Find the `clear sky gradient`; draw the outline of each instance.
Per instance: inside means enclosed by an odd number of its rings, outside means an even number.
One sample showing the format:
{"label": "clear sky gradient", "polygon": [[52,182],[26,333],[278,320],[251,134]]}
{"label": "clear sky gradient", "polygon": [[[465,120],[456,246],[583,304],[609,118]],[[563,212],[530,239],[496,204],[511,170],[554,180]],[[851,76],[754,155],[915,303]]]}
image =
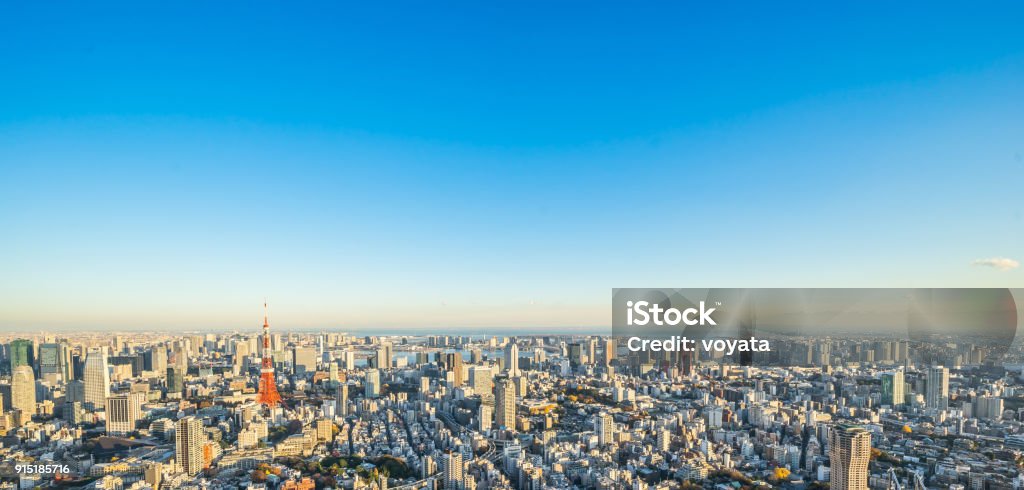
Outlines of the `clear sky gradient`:
{"label": "clear sky gradient", "polygon": [[[256,327],[263,297],[269,296],[274,323],[284,328],[559,328],[609,326],[612,287],[856,287],[1021,286],[1024,273],[1011,262],[1024,260],[1024,3],[971,4],[858,2],[854,5],[760,2],[702,6],[673,3],[525,2],[305,4],[231,2],[118,4],[21,2],[0,7],[0,329]],[[1002,268],[971,264],[992,257],[1012,259]]]}

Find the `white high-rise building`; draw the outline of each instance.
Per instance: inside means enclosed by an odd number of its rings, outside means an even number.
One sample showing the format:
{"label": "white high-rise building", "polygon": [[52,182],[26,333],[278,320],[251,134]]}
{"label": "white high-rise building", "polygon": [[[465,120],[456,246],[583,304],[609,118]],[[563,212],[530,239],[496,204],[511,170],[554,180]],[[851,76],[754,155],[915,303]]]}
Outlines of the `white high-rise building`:
{"label": "white high-rise building", "polygon": [[461,490],[465,488],[465,479],[463,462],[463,458],[461,453],[454,451],[449,451],[444,454],[442,459],[444,484],[446,490]]}
{"label": "white high-rise building", "polygon": [[980,395],[982,396],[976,396],[972,404],[972,411],[974,417],[982,419],[996,420],[1001,419],[1004,409],[1004,402],[1002,398],[995,396]]}
{"label": "white high-rise building", "polygon": [[594,429],[598,437],[598,443],[602,446],[613,442],[615,426],[613,417],[607,411],[594,415],[593,422]]}
{"label": "white high-rise building", "polygon": [[381,387],[380,372],[376,369],[371,369],[366,372],[364,390],[364,396],[367,398],[375,398],[379,396]]}
{"label": "white high-rise building", "polygon": [[35,378],[32,367],[27,365],[21,365],[14,368],[11,381],[11,408],[22,412],[24,418],[27,420],[36,414],[36,395]]}
{"label": "white high-rise building", "polygon": [[948,408],[949,392],[949,369],[942,366],[936,366],[928,369],[926,381],[926,395],[925,399],[926,407],[930,409],[944,410]]}
{"label": "white high-rise building", "polygon": [[205,436],[201,420],[190,415],[178,421],[175,433],[176,447],[176,457],[177,463],[181,470],[189,475],[196,475],[203,469],[203,445],[205,441]]}
{"label": "white high-rise building", "polygon": [[659,451],[669,451],[671,443],[671,431],[667,428],[663,427],[658,430],[657,437],[657,443]]}
{"label": "white high-rise building", "polygon": [[491,394],[493,375],[490,367],[480,366],[471,366],[469,369],[469,382],[475,393],[479,395],[484,394]]}
{"label": "white high-rise building", "polygon": [[152,348],[151,355],[152,371],[156,373],[162,374],[166,372],[168,362],[167,351],[166,347],[162,345],[157,345]]}
{"label": "white high-rise building", "polygon": [[504,352],[504,357],[506,369],[510,377],[519,376],[519,350],[515,338],[509,340]]}
{"label": "white high-rise building", "polygon": [[515,388],[511,380],[503,378],[497,381],[495,388],[495,424],[500,428],[515,429],[515,407],[516,403]]}
{"label": "white high-rise building", "polygon": [[485,404],[480,404],[478,411],[478,430],[485,433],[491,429],[493,416],[493,407]]}
{"label": "white high-rise building", "polygon": [[343,417],[347,415],[348,395],[348,384],[340,384],[337,389],[336,396],[336,414]]}
{"label": "white high-rise building", "polygon": [[110,395],[110,375],[108,369],[108,362],[106,353],[99,350],[88,351],[83,369],[84,393],[83,405],[94,410],[98,409],[105,406],[106,400]]}

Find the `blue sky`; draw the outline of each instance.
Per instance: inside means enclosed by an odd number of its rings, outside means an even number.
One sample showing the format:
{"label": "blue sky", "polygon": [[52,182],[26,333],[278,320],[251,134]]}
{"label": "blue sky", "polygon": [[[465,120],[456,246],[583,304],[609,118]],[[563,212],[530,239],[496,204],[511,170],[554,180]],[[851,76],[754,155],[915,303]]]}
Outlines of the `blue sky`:
{"label": "blue sky", "polygon": [[415,3],[366,6],[226,2],[214,4],[15,4],[0,10],[0,329],[247,327],[260,323],[262,297],[269,296],[276,321],[284,327],[407,328],[595,327],[609,324],[612,287],[854,287],[1021,286],[1022,270],[971,265],[980,259],[1024,260],[1024,48],[1019,1],[975,6],[862,2],[854,5],[733,3],[713,7],[666,3],[631,5],[596,2]]}

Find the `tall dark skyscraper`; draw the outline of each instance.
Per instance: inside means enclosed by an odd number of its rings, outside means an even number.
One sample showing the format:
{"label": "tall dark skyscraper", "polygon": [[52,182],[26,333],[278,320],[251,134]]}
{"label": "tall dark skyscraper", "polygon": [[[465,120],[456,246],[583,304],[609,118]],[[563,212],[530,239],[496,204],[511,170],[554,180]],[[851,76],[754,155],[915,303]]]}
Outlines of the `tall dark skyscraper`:
{"label": "tall dark skyscraper", "polygon": [[10,342],[9,347],[10,370],[12,373],[19,366],[29,366],[35,369],[35,354],[34,345],[31,340],[23,339],[17,339]]}
{"label": "tall dark skyscraper", "polygon": [[460,352],[456,352],[454,353],[446,353],[444,357],[444,366],[447,371],[453,373],[454,385],[459,386],[463,385],[465,381],[463,371],[463,359]]}
{"label": "tall dark skyscraper", "polygon": [[71,359],[71,350],[69,345],[65,342],[59,342],[57,343],[44,343],[39,346],[39,377],[43,379],[54,376],[59,376],[62,380],[67,381],[71,379],[72,372]]}
{"label": "tall dark skyscraper", "polygon": [[180,366],[174,365],[167,368],[166,376],[167,380],[166,381],[168,393],[174,393],[179,394],[183,392],[184,388],[184,371]]}

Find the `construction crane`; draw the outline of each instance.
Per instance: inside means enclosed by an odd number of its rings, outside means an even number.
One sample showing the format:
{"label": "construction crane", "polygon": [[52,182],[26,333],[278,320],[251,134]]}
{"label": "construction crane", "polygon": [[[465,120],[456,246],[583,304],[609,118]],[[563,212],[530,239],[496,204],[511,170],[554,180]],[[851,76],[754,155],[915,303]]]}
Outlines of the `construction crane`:
{"label": "construction crane", "polygon": [[924,478],[922,474],[919,470],[915,470],[911,472],[913,480],[913,484],[914,490],[927,490],[924,482]]}
{"label": "construction crane", "polygon": [[890,467],[887,472],[888,482],[888,490],[903,490],[903,485],[901,485],[900,481],[895,471],[895,467]]}
{"label": "construction crane", "polygon": [[[922,473],[918,470],[909,471],[910,475],[908,480],[908,484],[912,484],[912,489],[906,489],[909,490],[927,490]],[[897,475],[895,471],[895,467],[890,467],[887,471],[888,486],[886,490],[904,490],[904,487]]]}

